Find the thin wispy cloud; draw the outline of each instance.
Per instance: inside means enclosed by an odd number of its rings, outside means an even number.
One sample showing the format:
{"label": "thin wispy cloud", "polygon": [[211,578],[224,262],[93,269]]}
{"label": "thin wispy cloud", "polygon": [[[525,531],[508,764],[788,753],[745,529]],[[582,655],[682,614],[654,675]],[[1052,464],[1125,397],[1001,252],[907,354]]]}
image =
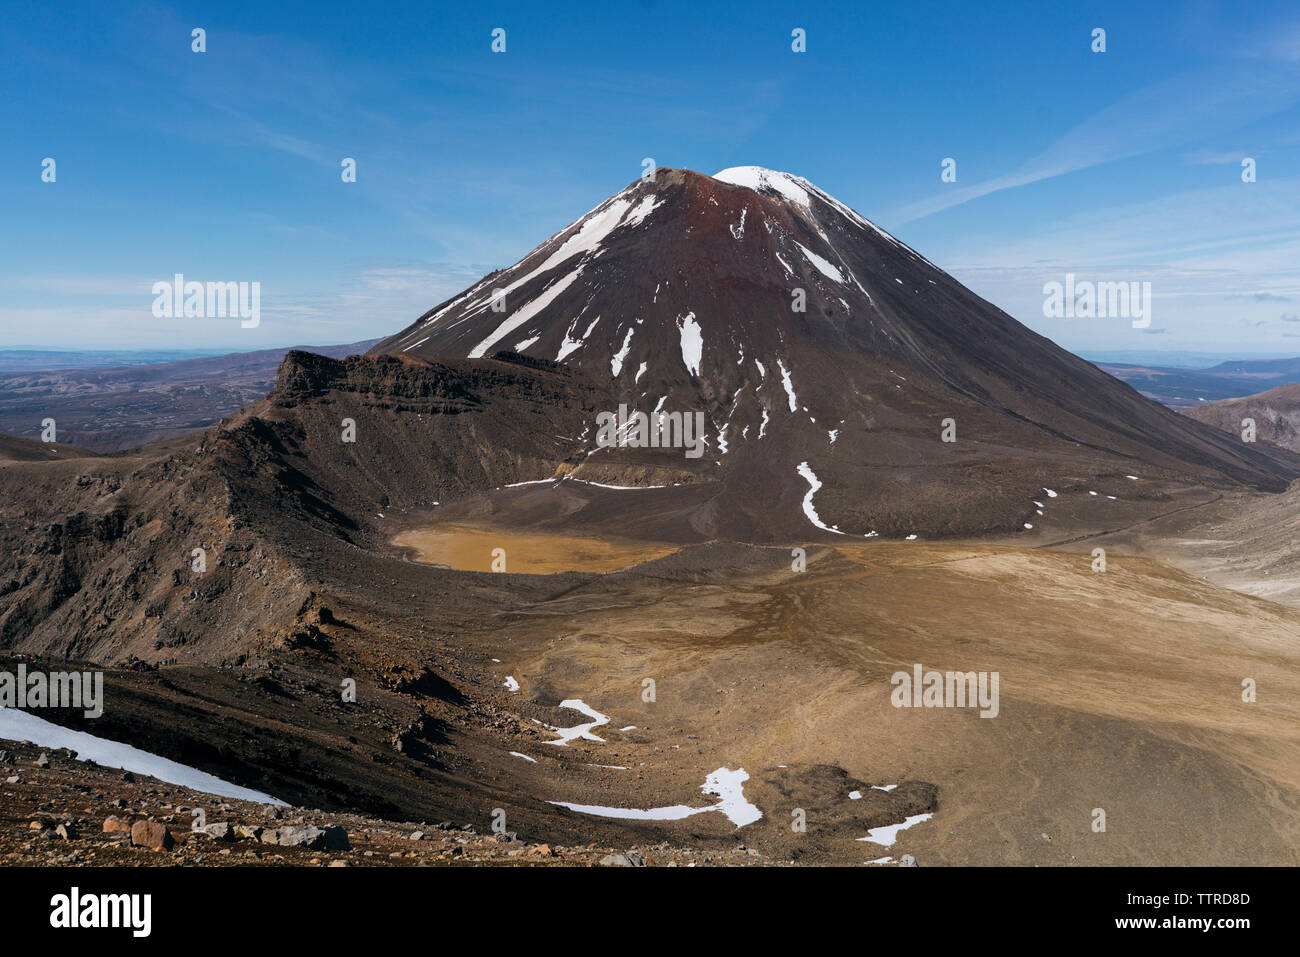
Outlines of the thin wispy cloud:
{"label": "thin wispy cloud", "polygon": [[[1300,103],[1300,66],[1288,55],[1279,63],[1276,55],[1266,63],[1236,64],[1186,73],[1150,85],[1124,97],[1062,133],[1048,147],[1005,174],[968,186],[946,189],[930,197],[905,205],[886,220],[895,225],[904,224],[985,196],[1113,162],[1184,146],[1206,138],[1217,138]],[[1222,152],[1211,162],[1230,162]]]}

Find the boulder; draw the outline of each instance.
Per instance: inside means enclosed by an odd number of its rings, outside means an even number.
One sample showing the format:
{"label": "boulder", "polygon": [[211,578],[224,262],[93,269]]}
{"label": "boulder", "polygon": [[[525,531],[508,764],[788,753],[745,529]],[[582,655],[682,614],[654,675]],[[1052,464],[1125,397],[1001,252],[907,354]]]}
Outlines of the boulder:
{"label": "boulder", "polygon": [[301,847],[312,850],[350,850],[350,844],[346,830],[342,827],[332,826],[323,828],[312,826],[287,826],[276,829],[263,831],[260,839],[264,843],[290,847]]}
{"label": "boulder", "polygon": [[146,820],[138,820],[131,826],[131,844],[155,850],[170,851],[174,846],[174,840],[165,825],[157,822]]}
{"label": "boulder", "polygon": [[230,824],[226,822],[216,822],[205,825],[196,832],[205,835],[215,840],[224,841],[234,839],[234,832]]}

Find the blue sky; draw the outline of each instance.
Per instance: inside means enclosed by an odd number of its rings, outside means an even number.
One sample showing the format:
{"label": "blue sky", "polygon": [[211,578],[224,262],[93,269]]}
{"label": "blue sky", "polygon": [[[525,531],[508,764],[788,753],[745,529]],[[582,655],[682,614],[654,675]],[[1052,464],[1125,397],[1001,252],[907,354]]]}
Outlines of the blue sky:
{"label": "blue sky", "polygon": [[[1300,354],[1300,9],[1292,3],[1071,3],[713,4],[648,0],[614,5],[321,3],[7,3],[0,43],[0,347],[244,349],[347,342],[390,333],[491,269],[506,265],[640,175],[642,159],[710,173],[732,165],[762,165],[803,175],[879,224],[1028,325],[1074,351],[1183,350],[1248,354]],[[230,319],[155,319],[150,286],[180,271],[189,279],[260,281],[263,321],[251,330]],[[1088,280],[1152,282],[1152,326],[1135,330],[1127,319],[1046,319],[1042,285],[1070,272]],[[340,181],[342,158],[357,159],[357,183]],[[940,182],[943,158],[957,159],[957,182]],[[790,51],[793,28],[807,30],[807,53]],[[1258,181],[1242,183],[1240,162],[1255,157]],[[207,52],[191,52],[192,28],[206,29]],[[494,27],[506,29],[506,53],[490,52]],[[1091,52],[1093,28],[1106,29],[1107,52]],[[41,182],[43,158],[56,159],[57,181]]]}

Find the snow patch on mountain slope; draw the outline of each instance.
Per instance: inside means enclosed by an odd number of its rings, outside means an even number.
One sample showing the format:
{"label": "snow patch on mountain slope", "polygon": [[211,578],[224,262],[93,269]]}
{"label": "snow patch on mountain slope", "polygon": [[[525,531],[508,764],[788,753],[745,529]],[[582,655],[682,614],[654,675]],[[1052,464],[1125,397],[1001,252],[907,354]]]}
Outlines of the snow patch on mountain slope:
{"label": "snow patch on mountain slope", "polygon": [[566,333],[565,338],[556,357],[556,362],[562,362],[566,356],[585,344],[599,321],[601,317],[597,316],[588,327],[581,337],[574,339],[570,335],[579,320],[575,320]]}
{"label": "snow patch on mountain slope", "polygon": [[232,784],[205,772],[119,742],[63,727],[22,709],[6,707],[0,710],[0,740],[29,741],[47,748],[66,748],[76,752],[77,759],[153,777],[166,782],[217,796],[283,806],[289,805],[264,793]]}
{"label": "snow patch on mountain slope", "polygon": [[789,403],[789,412],[796,412],[798,405],[798,400],[792,382],[790,373],[784,366],[782,361],[778,358],[777,362],[782,376],[782,383],[787,395]]}
{"label": "snow patch on mountain slope", "polygon": [[714,179],[734,185],[745,187],[760,193],[765,189],[776,192],[790,201],[805,207],[810,206],[808,194],[795,177],[789,174],[754,166],[728,168],[713,175]]}
{"label": "snow patch on mountain slope", "polygon": [[[623,364],[630,349],[630,344],[635,330],[635,326],[631,326],[628,330],[621,348],[618,353],[613,356],[611,360],[611,370],[612,376],[616,378],[620,374]],[[642,370],[644,372],[644,363]],[[639,379],[640,373],[637,374]]]}
{"label": "snow patch on mountain slope", "polygon": [[484,285],[488,279],[485,277],[427,319],[404,340],[408,341],[429,325],[433,324],[444,315],[469,298]]}
{"label": "snow patch on mountain slope", "polygon": [[723,766],[708,775],[701,789],[706,795],[715,795],[720,799],[716,804],[701,808],[680,805],[643,809],[580,804],[553,800],[549,803],[580,813],[615,819],[665,821],[681,820],[701,813],[720,812],[738,828],[748,825],[762,818],[762,811],[744,796],[743,783],[750,777],[743,767],[735,771]]}
{"label": "snow patch on mountain slope", "polygon": [[[599,253],[601,243],[613,230],[621,225],[631,203],[620,194],[594,210],[581,220],[581,226],[542,263],[523,276],[513,281],[500,290],[499,295],[508,302],[511,293],[531,280],[577,255],[594,251]],[[515,321],[523,310],[529,310],[528,317],[534,315],[550,303],[558,292],[553,285],[521,310],[514,313],[498,330],[505,329],[504,335],[517,328],[520,323]],[[455,326],[491,307],[494,296],[490,294],[470,304]],[[487,349],[482,343],[468,357],[473,358],[481,357]],[[489,347],[496,343],[498,335],[485,340]],[[539,306],[536,302],[549,293],[549,298]]]}
{"label": "snow patch on mountain slope", "polygon": [[612,231],[619,226],[631,204],[627,199],[615,199],[601,212],[588,218],[576,232],[568,238],[547,262],[559,263],[579,253],[595,250]]}
{"label": "snow patch on mountain slope", "polygon": [[806,461],[799,463],[797,470],[802,478],[809,483],[809,491],[805,494],[802,505],[805,515],[813,525],[823,530],[840,534],[845,534],[837,528],[826,525],[820,518],[813,504],[813,499],[817,491],[822,487],[822,483],[813,472]]}
{"label": "snow patch on mountain slope", "polygon": [[728,227],[734,239],[739,240],[743,238],[748,208],[747,206],[742,208],[742,214],[739,223]]}
{"label": "snow patch on mountain slope", "polygon": [[867,837],[856,839],[860,841],[871,842],[887,847],[891,846],[896,842],[899,831],[908,829],[933,817],[931,812],[906,817],[904,821],[897,824],[881,826],[869,829]]}
{"label": "snow patch on mountain slope", "polygon": [[795,244],[807,260],[819,270],[822,274],[838,283],[844,283],[844,276],[836,267],[827,260],[816,254],[796,241]]}
{"label": "snow patch on mountain slope", "polygon": [[567,699],[560,702],[558,708],[576,710],[593,720],[567,729],[549,725],[544,725],[559,734],[559,738],[543,743],[564,747],[574,740],[583,739],[604,743],[602,739],[591,732],[594,728],[609,722],[609,717],[593,709],[580,699]]}
{"label": "snow patch on mountain slope", "polygon": [[662,205],[662,200],[658,195],[652,194],[643,198],[627,215],[620,225],[624,227],[630,227],[640,225],[652,211]]}
{"label": "snow patch on mountain slope", "polygon": [[703,341],[701,328],[695,319],[694,313],[690,312],[685,317],[679,318],[678,323],[680,334],[680,344],[683,361],[687,369],[693,375],[698,377],[702,359]]}
{"label": "snow patch on mountain slope", "polygon": [[507,319],[489,336],[471,350],[467,358],[480,358],[501,340],[523,325],[548,306],[581,275],[583,266],[579,265],[575,270],[553,284],[530,302],[518,310]]}
{"label": "snow patch on mountain slope", "polygon": [[[730,168],[715,174],[713,178],[733,185],[742,186],[761,192],[765,188],[776,192],[795,204],[811,210],[810,196],[814,196],[837,212],[852,225],[872,232],[895,246],[905,250],[919,260],[937,271],[938,267],[911,248],[805,178],[783,172],[757,167],[750,166]],[[823,239],[828,239],[814,221],[814,224]]]}
{"label": "snow patch on mountain slope", "polygon": [[555,362],[561,362],[572,352],[584,344],[583,339],[570,339],[567,334],[556,356]]}

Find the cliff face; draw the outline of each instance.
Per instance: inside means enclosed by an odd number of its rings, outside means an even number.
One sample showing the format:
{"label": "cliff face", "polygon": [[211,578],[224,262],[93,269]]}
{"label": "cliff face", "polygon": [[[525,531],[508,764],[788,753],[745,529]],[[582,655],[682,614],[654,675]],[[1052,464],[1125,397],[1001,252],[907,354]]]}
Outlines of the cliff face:
{"label": "cliff face", "polygon": [[571,372],[531,360],[441,364],[385,357],[338,360],[296,351],[286,356],[269,397],[194,439],[192,446],[144,448],[128,458],[75,458],[0,463],[0,486],[6,491],[0,545],[0,648],[112,662],[180,657],[211,662],[236,660],[282,646],[301,630],[312,591],[305,583],[301,565],[339,542],[382,547],[386,540],[371,524],[385,508],[419,508],[478,491],[554,473],[581,448],[577,440],[596,411],[591,389]]}
{"label": "cliff face", "polygon": [[1257,440],[1268,442],[1292,452],[1300,452],[1300,385],[1289,383],[1255,395],[1206,403],[1184,411],[1187,416],[1240,438],[1244,419],[1254,419]]}

